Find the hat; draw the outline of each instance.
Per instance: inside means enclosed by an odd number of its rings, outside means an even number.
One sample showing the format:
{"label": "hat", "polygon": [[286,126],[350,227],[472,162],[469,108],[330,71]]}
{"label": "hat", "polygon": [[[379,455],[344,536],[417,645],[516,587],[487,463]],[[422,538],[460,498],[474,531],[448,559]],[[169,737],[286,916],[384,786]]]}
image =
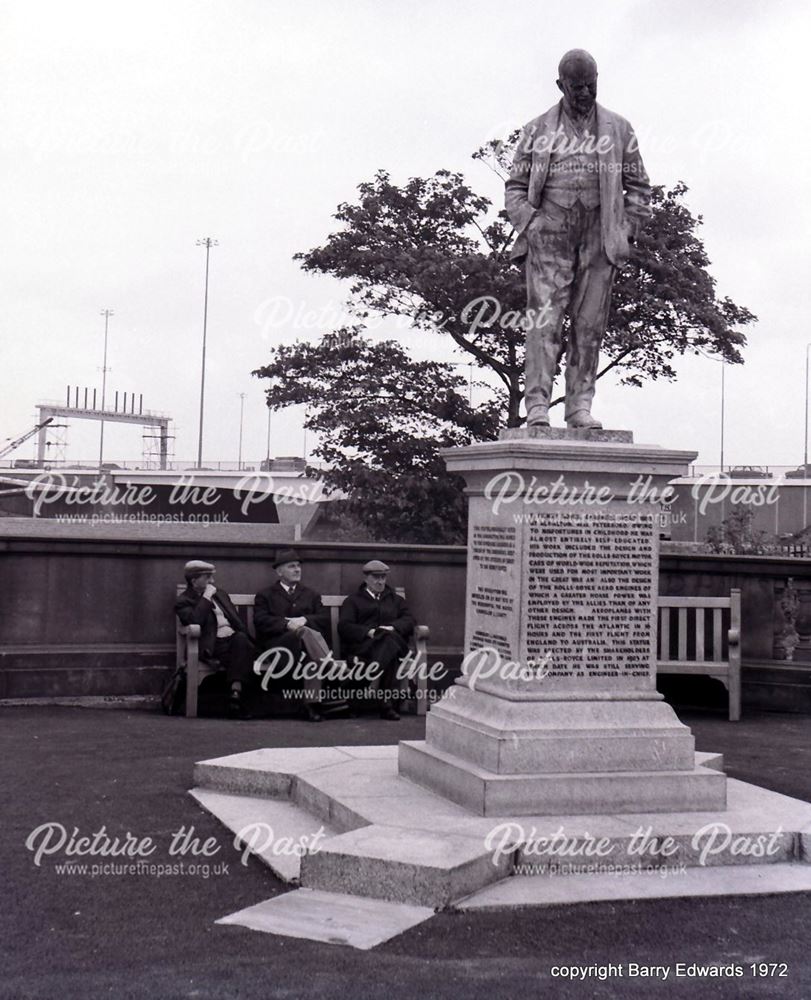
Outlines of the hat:
{"label": "hat", "polygon": [[296,551],[292,549],[285,550],[282,550],[277,553],[273,565],[275,569],[285,564],[295,562],[300,562],[300,557]]}
{"label": "hat", "polygon": [[184,575],[188,577],[204,573],[215,572],[215,568],[214,564],[199,560],[191,560],[186,563],[184,567]]}
{"label": "hat", "polygon": [[379,560],[371,560],[362,567],[362,572],[365,574],[369,573],[376,574],[385,574],[389,572],[389,567],[383,562]]}

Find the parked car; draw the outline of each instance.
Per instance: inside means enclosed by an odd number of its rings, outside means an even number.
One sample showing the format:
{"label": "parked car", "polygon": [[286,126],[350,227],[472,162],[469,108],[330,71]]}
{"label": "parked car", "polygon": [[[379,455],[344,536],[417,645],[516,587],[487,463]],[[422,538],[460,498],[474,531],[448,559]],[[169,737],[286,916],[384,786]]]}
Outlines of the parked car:
{"label": "parked car", "polygon": [[766,468],[754,466],[737,466],[730,469],[728,473],[729,477],[733,479],[767,479],[771,478],[771,474]]}

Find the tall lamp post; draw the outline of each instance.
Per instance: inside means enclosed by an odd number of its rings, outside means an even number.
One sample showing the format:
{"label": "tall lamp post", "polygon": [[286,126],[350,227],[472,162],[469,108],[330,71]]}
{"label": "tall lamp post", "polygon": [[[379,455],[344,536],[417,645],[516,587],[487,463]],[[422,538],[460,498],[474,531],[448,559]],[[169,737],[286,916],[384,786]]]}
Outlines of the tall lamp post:
{"label": "tall lamp post", "polygon": [[[809,424],[809,350],[811,350],[811,343],[806,343],[805,374],[805,403],[804,426],[804,444],[803,477],[805,481],[808,477]],[[808,528],[808,488],[805,484],[803,487],[803,529]]]}
{"label": "tall lamp post", "polygon": [[807,472],[808,458],[809,426],[809,351],[811,348],[811,343],[807,343],[806,347],[805,372],[805,415],[804,426],[805,430],[804,437],[804,476]]}
{"label": "tall lamp post", "polygon": [[723,358],[716,357],[696,347],[695,353],[709,360],[715,361],[721,363],[721,397],[720,402],[721,406],[720,417],[720,470],[723,475],[725,462],[724,448],[725,444],[725,375],[726,363]]}
{"label": "tall lamp post", "polygon": [[725,369],[726,365],[723,359],[721,359],[721,406],[720,429],[720,456],[721,472],[723,475],[724,469],[724,452],[725,396]]}
{"label": "tall lamp post", "polygon": [[245,392],[238,393],[240,400],[239,440],[238,447],[238,471],[242,471],[242,455],[243,431],[244,400],[247,397]]}
{"label": "tall lamp post", "polygon": [[[105,318],[104,331],[104,344],[103,355],[102,378],[101,409],[103,413],[105,409],[106,385],[106,376],[108,369],[107,363],[108,351],[108,336],[109,318],[114,314],[112,310],[108,309],[103,309],[100,314]],[[101,473],[102,468],[104,441],[104,418],[101,418],[99,452],[99,470]]]}
{"label": "tall lamp post", "polygon": [[208,291],[209,281],[209,260],[211,247],[218,245],[218,240],[207,237],[196,241],[196,246],[204,246],[206,250],[204,305],[201,376],[199,424],[197,464],[198,468],[202,465],[203,427],[204,417],[204,402],[205,380],[207,322]]}

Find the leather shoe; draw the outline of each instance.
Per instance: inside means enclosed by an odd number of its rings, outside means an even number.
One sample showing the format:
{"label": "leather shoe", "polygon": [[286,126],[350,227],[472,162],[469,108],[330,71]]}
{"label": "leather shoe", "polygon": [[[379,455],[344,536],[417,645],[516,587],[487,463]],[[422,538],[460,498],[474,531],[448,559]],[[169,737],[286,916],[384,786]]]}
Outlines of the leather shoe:
{"label": "leather shoe", "polygon": [[303,708],[302,717],[307,721],[317,723],[323,721],[323,715],[319,713],[315,707],[308,705]]}
{"label": "leather shoe", "polygon": [[242,720],[249,719],[252,717],[244,703],[240,692],[236,691],[232,691],[229,698],[228,707],[228,717]]}
{"label": "leather shoe", "polygon": [[380,718],[387,721],[400,721],[400,715],[392,706],[388,705],[383,708],[380,713]]}

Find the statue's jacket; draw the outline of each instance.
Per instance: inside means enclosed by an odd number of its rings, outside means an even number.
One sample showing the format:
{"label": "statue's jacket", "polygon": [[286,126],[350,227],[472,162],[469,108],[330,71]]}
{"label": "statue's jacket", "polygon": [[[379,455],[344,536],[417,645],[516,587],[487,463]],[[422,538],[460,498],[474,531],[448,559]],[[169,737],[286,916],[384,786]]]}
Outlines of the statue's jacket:
{"label": "statue's jacket", "polygon": [[[629,239],[649,214],[650,185],[638,148],[636,137],[629,121],[596,103],[596,139],[583,138],[596,144],[600,191],[600,210],[603,247],[609,260],[620,267],[629,257]],[[523,259],[528,252],[527,229],[540,208],[552,153],[566,138],[561,122],[563,100],[530,122],[522,130],[509,178],[505,186],[505,201],[507,213],[518,234],[511,253],[511,259]]]}

